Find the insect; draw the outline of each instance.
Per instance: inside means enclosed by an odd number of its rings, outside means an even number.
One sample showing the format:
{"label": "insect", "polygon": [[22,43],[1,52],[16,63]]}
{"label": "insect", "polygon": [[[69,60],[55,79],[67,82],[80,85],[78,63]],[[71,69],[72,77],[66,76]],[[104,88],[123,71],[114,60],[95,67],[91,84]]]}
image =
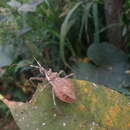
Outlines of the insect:
{"label": "insect", "polygon": [[54,105],[56,105],[54,97],[55,96],[61,100],[62,101],[68,103],[73,103],[76,99],[75,91],[73,85],[72,81],[67,78],[70,76],[72,76],[72,74],[68,75],[63,78],[60,77],[60,75],[63,71],[58,72],[60,73],[54,72],[53,73],[51,69],[47,70],[43,67],[41,66],[39,62],[35,59],[38,65],[39,66],[35,66],[31,65],[31,67],[35,67],[35,68],[39,69],[40,73],[45,74],[45,78],[41,78],[35,77],[30,78],[30,80],[47,80],[52,87],[52,92],[54,101]]}

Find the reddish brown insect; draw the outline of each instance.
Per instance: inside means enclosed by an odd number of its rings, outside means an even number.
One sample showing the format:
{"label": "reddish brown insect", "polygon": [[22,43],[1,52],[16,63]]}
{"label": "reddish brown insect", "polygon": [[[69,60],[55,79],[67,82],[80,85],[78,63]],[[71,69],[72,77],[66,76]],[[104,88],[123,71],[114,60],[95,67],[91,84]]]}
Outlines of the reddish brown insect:
{"label": "reddish brown insect", "polygon": [[[45,80],[45,79],[48,80],[49,83],[51,84],[52,88],[53,100],[54,98],[54,95],[62,101],[65,102],[69,103],[73,103],[76,99],[75,90],[74,90],[72,82],[67,77],[68,77],[72,75],[73,74],[67,75],[67,76],[63,78],[62,78],[59,76],[63,71],[58,72],[60,73],[54,72],[53,73],[51,69],[47,70],[43,67],[41,66],[39,62],[35,59],[37,62],[38,66],[35,66],[31,65],[31,67],[34,67],[39,69],[40,73],[44,73],[45,74],[45,78],[43,79],[43,78],[32,77],[31,80]],[[54,104],[56,105],[55,100],[54,100]]]}

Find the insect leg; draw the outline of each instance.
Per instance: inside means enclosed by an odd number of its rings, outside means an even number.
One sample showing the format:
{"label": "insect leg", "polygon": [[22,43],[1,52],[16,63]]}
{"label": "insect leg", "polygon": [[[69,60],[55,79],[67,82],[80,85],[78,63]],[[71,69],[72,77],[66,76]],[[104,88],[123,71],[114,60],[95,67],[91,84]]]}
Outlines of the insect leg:
{"label": "insect leg", "polygon": [[52,73],[52,69],[49,69],[47,72],[48,76]]}
{"label": "insect leg", "polygon": [[46,78],[40,77],[31,77],[29,80],[29,81],[34,87],[37,86],[33,83],[33,79],[34,80],[42,81],[47,79]]}
{"label": "insect leg", "polygon": [[[28,80],[35,86],[33,82],[32,83],[33,80],[44,81],[44,80],[49,81],[45,78],[41,77],[32,77]],[[48,88],[46,87],[51,83],[48,83],[44,85],[44,88]]]}
{"label": "insect leg", "polygon": [[58,74],[57,72],[57,77],[61,77],[60,76],[63,72],[65,75],[65,71],[64,70],[60,70]]}
{"label": "insect leg", "polygon": [[55,99],[54,90],[52,88],[52,94],[54,106],[57,106],[56,103]]}
{"label": "insect leg", "polygon": [[30,81],[35,80],[41,81],[46,80],[46,78],[40,77],[32,77],[28,80],[32,80]]}
{"label": "insect leg", "polygon": [[62,70],[60,70],[58,74],[59,75],[62,73],[66,73]]}
{"label": "insect leg", "polygon": [[74,73],[72,73],[70,74],[65,76],[64,78],[66,78],[70,77],[74,75]]}
{"label": "insect leg", "polygon": [[57,105],[56,103],[54,91],[52,88],[52,92],[53,102],[55,107],[57,111],[58,113],[59,111],[59,114],[63,115],[63,111],[62,113],[61,111]]}

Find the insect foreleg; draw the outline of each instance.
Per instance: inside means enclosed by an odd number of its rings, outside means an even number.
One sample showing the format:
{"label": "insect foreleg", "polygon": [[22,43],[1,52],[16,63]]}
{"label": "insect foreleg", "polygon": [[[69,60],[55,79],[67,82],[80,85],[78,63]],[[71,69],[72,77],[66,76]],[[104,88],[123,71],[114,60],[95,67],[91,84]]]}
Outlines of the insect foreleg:
{"label": "insect foreleg", "polygon": [[35,83],[34,85],[33,80],[43,81],[48,79],[41,77],[31,77],[29,80],[31,84],[35,87]]}

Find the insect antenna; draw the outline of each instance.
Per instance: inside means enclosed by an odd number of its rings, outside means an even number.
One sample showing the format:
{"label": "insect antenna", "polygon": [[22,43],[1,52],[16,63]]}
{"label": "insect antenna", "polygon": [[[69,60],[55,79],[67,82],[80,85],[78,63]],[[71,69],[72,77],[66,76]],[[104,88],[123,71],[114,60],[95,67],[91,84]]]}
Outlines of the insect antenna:
{"label": "insect antenna", "polygon": [[46,72],[46,69],[43,67],[41,65],[33,55],[33,57],[34,59],[38,65],[39,66],[29,65],[32,67],[39,69],[40,73],[42,73],[42,74]]}
{"label": "insect antenna", "polygon": [[41,64],[37,61],[37,60],[33,55],[35,62],[36,60],[37,65],[38,63],[39,68],[42,68]]}

